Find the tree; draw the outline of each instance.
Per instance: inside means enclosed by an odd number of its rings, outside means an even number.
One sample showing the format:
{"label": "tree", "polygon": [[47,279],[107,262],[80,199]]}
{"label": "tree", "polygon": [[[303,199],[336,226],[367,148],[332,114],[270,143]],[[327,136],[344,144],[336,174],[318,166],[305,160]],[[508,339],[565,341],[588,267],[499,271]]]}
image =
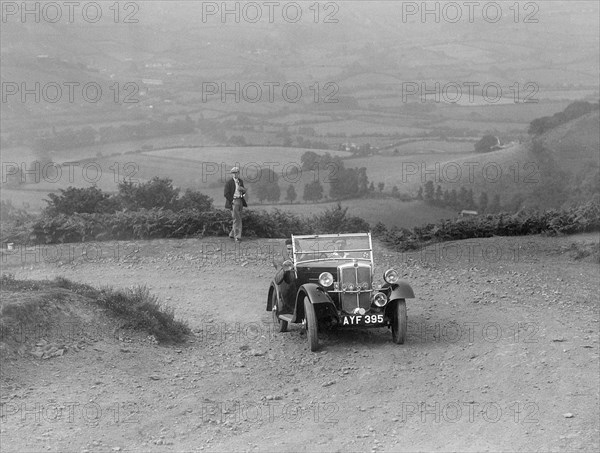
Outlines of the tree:
{"label": "tree", "polygon": [[486,153],[491,151],[493,147],[499,145],[499,140],[496,136],[490,135],[485,135],[475,144],[474,149],[475,147],[475,152],[480,153]]}
{"label": "tree", "polygon": [[323,187],[321,183],[317,180],[305,185],[303,197],[304,201],[316,201],[320,200],[323,196]]}
{"label": "tree", "polygon": [[481,192],[479,197],[478,204],[478,208],[481,213],[485,212],[488,208],[488,196],[487,192],[483,191],[485,192]]}
{"label": "tree", "polygon": [[418,200],[423,200],[423,188],[421,185],[418,190],[417,197]]}
{"label": "tree", "polygon": [[493,213],[495,213],[500,212],[501,208],[500,200],[500,196],[499,194],[495,194],[492,199],[492,201],[488,208],[488,212]]}
{"label": "tree", "polygon": [[442,201],[443,194],[442,189],[440,185],[437,185],[435,192],[435,199],[436,203],[441,203]]}
{"label": "tree", "polygon": [[281,191],[278,182],[278,174],[269,168],[260,169],[260,175],[255,187],[257,197],[260,203],[266,200],[274,202],[278,202],[281,195]]}
{"label": "tree", "polygon": [[399,194],[399,190],[397,186],[395,185],[393,186],[391,191],[392,195],[397,196]]}
{"label": "tree", "polygon": [[385,183],[383,182],[379,182],[378,184],[378,188],[380,192],[383,192],[385,185]]}
{"label": "tree", "polygon": [[319,155],[316,153],[312,151],[305,151],[307,152],[303,153],[300,159],[303,171],[304,170],[315,170],[315,164],[319,159]]}
{"label": "tree", "polygon": [[450,204],[454,207],[458,207],[458,195],[456,189],[452,189],[450,192]]}
{"label": "tree", "polygon": [[430,181],[427,181],[424,187],[424,193],[423,197],[426,202],[431,203],[434,199],[434,186],[433,181],[429,180]]}
{"label": "tree", "polygon": [[291,203],[292,203],[296,200],[297,196],[297,194],[293,185],[291,184],[290,184],[287,189],[285,199]]}
{"label": "tree", "polygon": [[[359,188],[361,183],[365,188],[367,183],[366,174],[366,168],[362,169],[345,169],[343,162],[333,159],[333,161],[327,166],[334,171],[328,175],[325,180],[330,183],[330,189],[329,194],[332,199],[344,199],[356,197],[360,195]],[[360,175],[361,171],[364,175]]]}
{"label": "tree", "polygon": [[519,211],[522,206],[525,199],[525,198],[522,193],[518,192],[512,198],[507,207],[509,212],[515,212]]}
{"label": "tree", "polygon": [[468,209],[473,209],[476,207],[474,199],[474,196],[473,189],[469,189],[467,192],[467,194],[466,205]]}
{"label": "tree", "polygon": [[448,190],[449,189],[445,189],[443,193],[442,199],[445,206],[449,206],[451,204],[450,193]]}
{"label": "tree", "polygon": [[362,167],[358,169],[357,174],[358,194],[359,196],[363,196],[367,193],[368,189],[368,185],[369,183],[367,175],[367,171],[366,167]]}
{"label": "tree", "polygon": [[468,193],[465,187],[464,186],[460,188],[458,195],[458,201],[457,199],[460,208],[463,209],[468,209],[469,205],[469,200]]}
{"label": "tree", "polygon": [[374,192],[375,191],[374,182],[371,181],[369,185],[368,191],[369,190],[370,192]]}

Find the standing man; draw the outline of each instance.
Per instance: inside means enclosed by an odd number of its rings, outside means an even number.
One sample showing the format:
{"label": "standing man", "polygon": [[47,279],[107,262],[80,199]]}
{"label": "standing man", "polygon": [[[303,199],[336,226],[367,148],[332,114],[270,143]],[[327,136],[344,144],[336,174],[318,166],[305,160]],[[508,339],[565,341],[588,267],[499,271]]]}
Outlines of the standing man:
{"label": "standing man", "polygon": [[241,216],[242,208],[247,206],[245,199],[246,190],[244,187],[243,182],[239,177],[240,171],[238,167],[232,167],[231,172],[233,178],[228,180],[225,185],[224,192],[224,196],[226,199],[225,208],[232,210],[232,229],[228,236],[234,240],[240,243],[242,234],[242,218]]}

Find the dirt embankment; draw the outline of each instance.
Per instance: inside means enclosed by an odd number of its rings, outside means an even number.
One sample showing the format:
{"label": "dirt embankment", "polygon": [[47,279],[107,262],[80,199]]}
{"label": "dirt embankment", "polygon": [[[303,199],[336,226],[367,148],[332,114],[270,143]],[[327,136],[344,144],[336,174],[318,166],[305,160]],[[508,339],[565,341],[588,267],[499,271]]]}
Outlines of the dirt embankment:
{"label": "dirt embankment", "polygon": [[[2,416],[1,435],[2,451],[292,451],[547,451],[570,450],[595,451],[599,448],[598,267],[593,245],[598,243],[598,234],[558,238],[495,238],[439,244],[417,253],[395,254],[376,244],[377,274],[394,263],[414,287],[417,299],[408,301],[409,329],[406,345],[393,345],[390,331],[383,329],[322,333],[320,353],[309,352],[306,337],[297,325],[284,334],[276,332],[265,309],[268,284],[273,272],[269,259],[276,241],[252,240],[237,246],[219,239],[110,243],[64,246],[63,252],[13,253],[3,256],[3,270],[21,278],[42,279],[62,276],[78,282],[123,287],[145,284],[191,326],[195,334],[187,343],[175,346],[159,345],[145,334],[125,331],[113,317],[89,309],[89,303],[66,292],[3,295],[3,304],[32,304],[32,297],[41,297],[46,304],[30,318],[19,318],[14,310],[3,311]],[[22,329],[45,320],[45,328]]]}

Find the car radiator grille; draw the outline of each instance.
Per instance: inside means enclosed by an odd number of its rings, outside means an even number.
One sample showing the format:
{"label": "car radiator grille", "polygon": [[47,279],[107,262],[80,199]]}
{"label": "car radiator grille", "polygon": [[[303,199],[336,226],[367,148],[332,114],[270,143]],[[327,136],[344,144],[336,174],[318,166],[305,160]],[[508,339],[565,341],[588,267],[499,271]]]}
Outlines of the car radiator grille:
{"label": "car radiator grille", "polygon": [[[369,264],[363,263],[350,263],[338,266],[338,277],[340,288],[346,287],[351,284],[356,288],[359,287],[364,290],[362,287],[365,282],[367,285],[367,290],[371,290],[371,268]],[[353,313],[356,308],[362,308],[366,310],[370,309],[370,291],[364,292],[353,292],[347,291],[340,294],[341,307],[344,312]]]}

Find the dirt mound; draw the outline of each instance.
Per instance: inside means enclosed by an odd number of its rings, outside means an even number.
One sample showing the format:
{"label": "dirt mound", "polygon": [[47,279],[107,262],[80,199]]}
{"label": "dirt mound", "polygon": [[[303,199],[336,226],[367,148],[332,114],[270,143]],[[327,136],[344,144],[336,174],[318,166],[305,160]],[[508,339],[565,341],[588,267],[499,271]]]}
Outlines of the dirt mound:
{"label": "dirt mound", "polygon": [[0,292],[0,354],[3,360],[17,356],[30,356],[46,359],[84,348],[87,343],[103,338],[116,335],[119,329],[119,321],[106,315],[103,310],[95,306],[90,299],[66,289],[54,287],[40,287],[33,284],[31,288],[3,286]]}

